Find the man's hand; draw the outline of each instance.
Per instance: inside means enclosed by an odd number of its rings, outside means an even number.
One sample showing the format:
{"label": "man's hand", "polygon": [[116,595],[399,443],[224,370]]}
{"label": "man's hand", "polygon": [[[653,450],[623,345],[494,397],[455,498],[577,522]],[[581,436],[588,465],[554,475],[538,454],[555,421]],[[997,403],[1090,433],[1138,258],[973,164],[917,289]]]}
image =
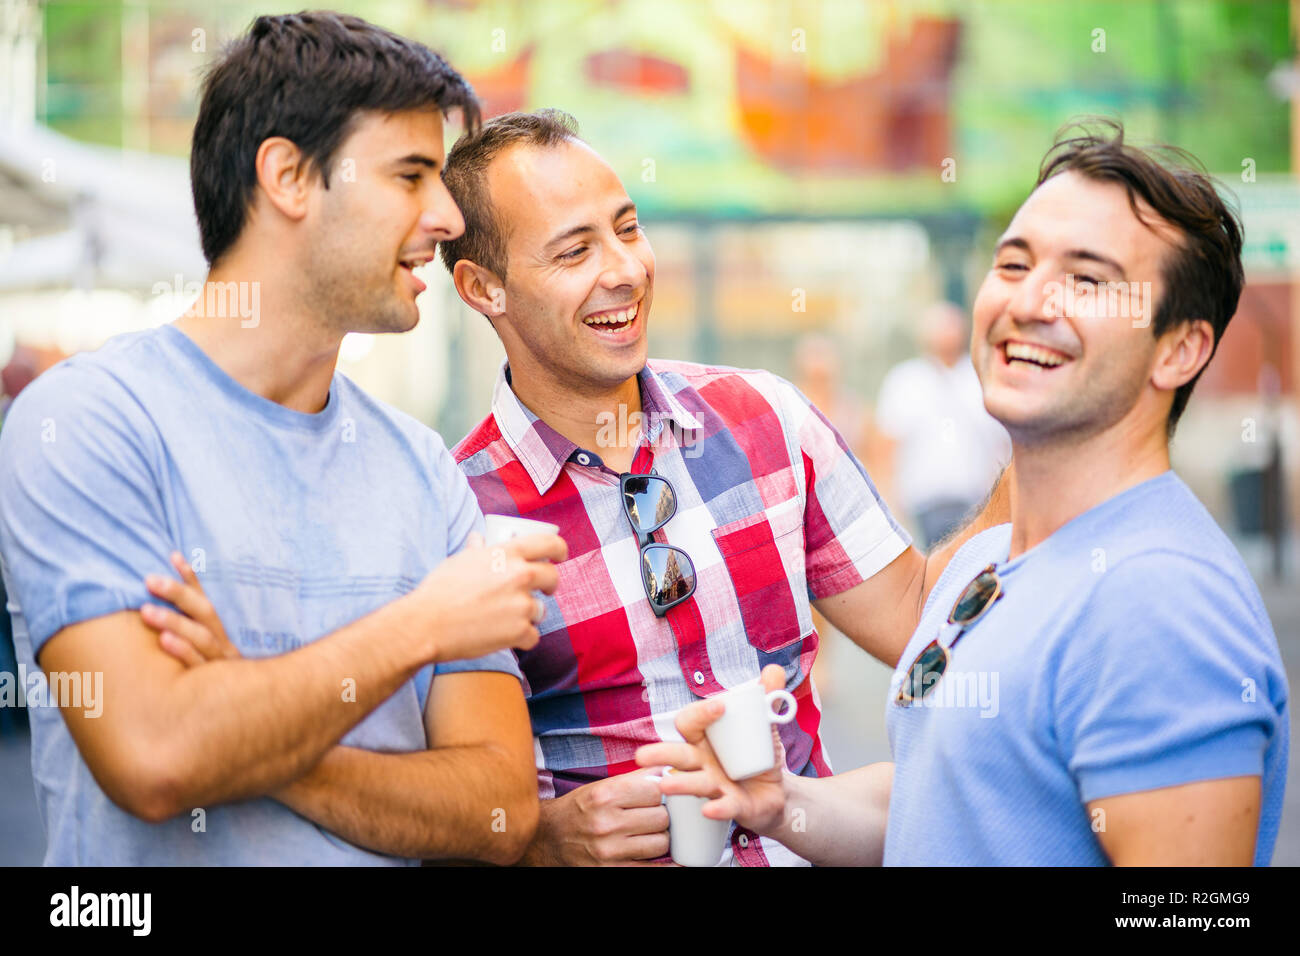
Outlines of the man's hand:
{"label": "man's hand", "polygon": [[180,613],[158,605],[143,605],[140,612],[145,623],[159,633],[159,641],[161,648],[190,668],[212,660],[241,658],[238,649],[228,640],[224,627],[192,568],[179,552],[173,552],[169,559],[183,580],[179,581],[152,574],[144,580],[150,593],[174,605]]}
{"label": "man's hand", "polygon": [[470,659],[504,649],[529,650],[539,642],[544,607],[533,591],[553,594],[559,582],[558,568],[554,565],[568,558],[567,544],[556,534],[525,535],[487,548],[480,534],[471,532],[468,547],[440,563],[405,600],[412,600],[436,637],[435,662]]}
{"label": "man's hand", "polygon": [[[517,538],[493,548],[485,548],[481,536],[472,532],[466,549],[444,561],[432,571],[409,597],[428,609],[429,619],[438,621],[437,658],[439,662],[477,657],[505,648],[529,649],[537,644],[543,606],[532,592],[553,593],[558,583],[558,570],[552,562],[567,558],[567,545],[556,535],[535,535]],[[159,633],[160,647],[189,667],[213,660],[240,658],[239,650],[228,640],[225,629],[196,575],[178,552],[170,556],[181,582],[153,574],[144,581],[150,593],[173,604],[180,613],[158,605],[145,605],[140,612],[145,623]]]}
{"label": "man's hand", "polygon": [[659,786],[644,769],[586,784],[561,797],[542,801],[542,815],[536,840],[524,859],[525,864],[583,866],[649,863],[669,854],[668,812],[662,804]]}
{"label": "man's hand", "polygon": [[[668,765],[676,771],[664,776],[660,786],[664,794],[688,794],[712,798],[701,810],[705,817],[716,820],[734,819],[739,825],[762,835],[773,834],[784,822],[787,795],[785,789],[785,755],[776,724],[772,728],[775,763],[773,769],[741,782],[732,781],[725,773],[705,737],[705,730],[724,713],[725,705],[714,698],[694,703],[680,710],[675,723],[685,742],[666,742],[639,747],[634,757],[640,766]],[[772,664],[763,669],[761,680],[765,692],[785,688],[785,674],[780,665]]]}

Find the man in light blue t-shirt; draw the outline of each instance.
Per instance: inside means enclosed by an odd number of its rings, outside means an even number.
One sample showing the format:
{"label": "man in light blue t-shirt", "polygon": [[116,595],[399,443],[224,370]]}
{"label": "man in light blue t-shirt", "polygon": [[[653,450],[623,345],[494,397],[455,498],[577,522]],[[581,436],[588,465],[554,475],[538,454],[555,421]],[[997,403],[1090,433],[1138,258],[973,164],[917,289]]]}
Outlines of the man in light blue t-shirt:
{"label": "man in light blue t-shirt", "polygon": [[[195,129],[192,164],[196,212],[211,272],[194,308],[174,324],[120,338],[41,375],[13,404],[0,437],[0,548],[32,729],[34,776],[52,864],[395,864],[442,857],[512,863],[530,841],[538,814],[530,727],[513,650],[536,645],[541,604],[532,591],[553,592],[565,544],[555,535],[534,535],[491,550],[481,547],[482,514],[438,434],[364,393],[334,368],[345,332],[405,332],[419,320],[414,298],[423,287],[411,272],[464,225],[441,180],[444,111],[459,108],[473,127],[479,110],[465,81],[430,50],[354,18],[322,13],[259,18],[209,75]],[[182,599],[168,561],[228,626],[218,660],[196,667],[184,654],[193,604],[173,608],[148,598]]]}
{"label": "man in light blue t-shirt", "polygon": [[[812,781],[774,771],[737,785],[723,776],[701,734],[719,714],[709,701],[682,710],[677,725],[688,743],[642,747],[637,761],[708,772],[666,778],[663,790],[718,796],[704,811],[773,836],[813,862],[909,865],[1265,865],[1271,858],[1281,815],[1289,735],[1288,690],[1275,636],[1255,586],[1235,549],[1169,465],[1168,439],[1234,311],[1243,285],[1241,228],[1206,177],[1194,169],[1168,167],[1123,141],[1121,127],[1058,140],[1043,164],[1038,184],[1002,237],[973,309],[972,355],[987,407],[1013,438],[1012,521],[973,536],[954,556],[927,599],[921,622],[898,663],[886,709],[894,761]],[[764,672],[768,687],[779,686],[781,674]]]}

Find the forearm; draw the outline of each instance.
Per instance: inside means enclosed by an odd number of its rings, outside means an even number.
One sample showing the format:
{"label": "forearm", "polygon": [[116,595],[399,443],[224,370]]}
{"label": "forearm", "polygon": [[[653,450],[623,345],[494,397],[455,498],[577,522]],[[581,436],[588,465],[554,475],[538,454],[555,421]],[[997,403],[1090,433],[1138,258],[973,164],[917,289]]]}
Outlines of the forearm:
{"label": "forearm", "polygon": [[534,767],[516,767],[505,752],[488,745],[443,748],[404,754],[387,754],[347,747],[334,747],[306,774],[271,795],[298,813],[348,841],[375,851],[396,856],[427,859],[471,859],[506,865],[515,861],[535,832],[538,814]]}
{"label": "forearm", "polygon": [[535,833],[518,861],[519,866],[561,866],[566,864],[562,849],[565,841],[564,806],[561,802],[573,798],[570,794],[563,797],[541,800],[539,804],[539,816]]}
{"label": "forearm", "polygon": [[181,672],[166,689],[162,721],[152,741],[164,789],[163,804],[172,814],[193,807],[262,795],[300,776],[315,764],[349,730],[397,690],[433,654],[433,640],[400,599],[292,653],[265,659],[220,660]]}
{"label": "forearm", "polygon": [[893,769],[893,763],[883,762],[862,767],[844,774],[821,778],[802,777],[785,772],[786,810],[784,819],[779,826],[763,833],[818,866],[879,866],[882,861]]}

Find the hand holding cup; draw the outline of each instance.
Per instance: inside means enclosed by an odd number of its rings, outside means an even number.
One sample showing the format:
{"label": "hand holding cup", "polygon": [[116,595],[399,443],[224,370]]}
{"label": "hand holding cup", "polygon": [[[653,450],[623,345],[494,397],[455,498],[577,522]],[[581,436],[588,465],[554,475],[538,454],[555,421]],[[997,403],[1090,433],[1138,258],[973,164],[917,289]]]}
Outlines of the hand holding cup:
{"label": "hand holding cup", "polygon": [[[727,712],[727,694],[690,704],[681,710],[676,719],[676,727],[684,742],[665,742],[639,747],[634,758],[641,767],[670,766],[676,771],[664,776],[659,786],[664,795],[687,794],[709,798],[700,811],[705,818],[721,821],[732,819],[739,825],[760,834],[772,833],[784,822],[786,800],[784,777],[785,754],[775,722],[763,721],[771,748],[772,763],[769,768],[739,782],[728,776],[712,747],[707,731]],[[783,690],[786,675],[780,665],[768,665],[758,680],[764,702],[772,691]],[[787,714],[781,714],[778,722],[787,722]]]}

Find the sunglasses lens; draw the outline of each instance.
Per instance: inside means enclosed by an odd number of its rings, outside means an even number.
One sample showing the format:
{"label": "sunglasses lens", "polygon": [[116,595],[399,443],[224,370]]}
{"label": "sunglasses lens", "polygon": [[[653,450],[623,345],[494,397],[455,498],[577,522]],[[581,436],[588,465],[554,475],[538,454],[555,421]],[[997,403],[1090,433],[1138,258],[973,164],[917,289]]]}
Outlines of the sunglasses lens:
{"label": "sunglasses lens", "polygon": [[652,545],[644,549],[642,556],[642,574],[646,592],[651,602],[660,607],[665,607],[683,599],[691,594],[695,586],[695,570],[689,556],[680,549],[665,545]]}
{"label": "sunglasses lens", "polygon": [[932,642],[923,651],[911,667],[902,687],[907,696],[915,700],[923,698],[939,679],[946,669],[948,658],[943,649],[937,642]]}
{"label": "sunglasses lens", "polygon": [[676,509],[675,495],[671,486],[664,478],[651,475],[628,476],[622,483],[626,510],[639,534],[649,534],[661,527],[672,517]]}
{"label": "sunglasses lens", "polygon": [[949,619],[951,624],[967,624],[979,616],[996,594],[998,583],[996,575],[987,571],[977,576],[967,587],[954,607]]}

